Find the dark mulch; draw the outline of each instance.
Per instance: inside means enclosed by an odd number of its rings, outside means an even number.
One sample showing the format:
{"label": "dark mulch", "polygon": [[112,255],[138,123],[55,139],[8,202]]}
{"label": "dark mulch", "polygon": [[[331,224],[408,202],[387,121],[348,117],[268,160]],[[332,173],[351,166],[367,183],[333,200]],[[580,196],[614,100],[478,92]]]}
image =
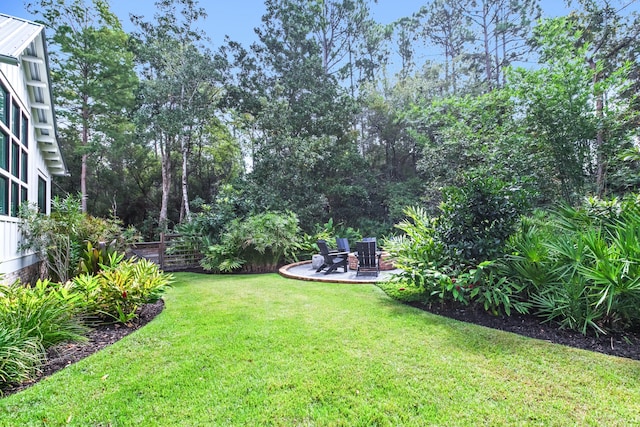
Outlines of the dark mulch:
{"label": "dark mulch", "polygon": [[515,333],[525,336],[563,345],[636,360],[640,360],[640,332],[630,332],[623,335],[604,335],[596,336],[592,333],[586,336],[574,331],[560,329],[555,325],[542,323],[540,318],[529,315],[521,315],[517,313],[511,313],[511,316],[496,316],[486,311],[480,306],[463,306],[452,304],[435,304],[428,306],[417,304],[411,304],[417,307],[433,313],[466,322]]}
{"label": "dark mulch", "polygon": [[47,358],[39,376],[31,381],[26,382],[3,390],[2,396],[6,396],[17,392],[27,388],[41,380],[66,367],[114,343],[145,325],[156,317],[164,308],[164,301],[160,299],[157,303],[143,305],[138,311],[138,317],[128,325],[113,324],[101,325],[94,328],[88,335],[88,341],[83,343],[77,343],[63,344],[52,348],[47,351]]}

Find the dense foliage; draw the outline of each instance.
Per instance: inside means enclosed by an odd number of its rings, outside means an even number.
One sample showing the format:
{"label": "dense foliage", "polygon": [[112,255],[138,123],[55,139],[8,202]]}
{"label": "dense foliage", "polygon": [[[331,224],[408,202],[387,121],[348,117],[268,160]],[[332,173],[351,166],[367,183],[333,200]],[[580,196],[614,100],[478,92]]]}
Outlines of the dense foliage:
{"label": "dense foliage", "polygon": [[640,321],[640,198],[637,194],[631,194],[622,199],[603,200],[589,197],[581,207],[562,206],[549,212],[539,212],[522,218],[511,231],[503,245],[496,244],[491,258],[480,262],[461,263],[459,258],[451,258],[447,250],[448,242],[437,232],[443,217],[432,218],[422,209],[406,209],[407,218],[396,226],[406,234],[402,237],[391,239],[385,246],[395,257],[397,266],[403,271],[396,279],[398,286],[413,286],[422,290],[417,300],[427,303],[453,301],[464,304],[476,301],[487,310],[509,314],[512,308],[519,312],[537,315],[545,322],[552,322],[562,328],[574,329],[584,333],[621,333],[639,328]]}
{"label": "dense foliage", "polygon": [[274,272],[283,261],[292,260],[296,252],[301,231],[298,225],[298,218],[293,212],[266,212],[261,214],[250,216],[242,220],[235,219],[226,226],[221,238],[221,243],[212,245],[205,249],[201,265],[207,270],[222,272],[229,272],[241,269],[245,272]]}
{"label": "dense foliage", "polygon": [[81,211],[81,202],[78,197],[70,196],[63,199],[55,198],[52,202],[51,215],[42,215],[35,206],[22,205],[20,213],[21,221],[20,226],[23,238],[21,249],[35,251],[45,263],[46,268],[54,280],[65,282],[81,272],[90,268],[95,271],[95,257],[101,257],[94,248],[104,247],[108,245],[111,251],[124,251],[127,245],[136,239],[136,232],[130,229],[124,230],[119,220],[98,218],[85,214]]}
{"label": "dense foliage", "polygon": [[[614,0],[577,0],[569,16],[538,20],[541,11],[537,0],[467,2],[460,0],[431,0],[413,14],[385,26],[374,20],[367,0],[269,0],[253,46],[224,39],[214,50],[199,25],[207,14],[194,0],[159,0],[154,17],[132,16],[135,32],[126,35],[104,1],[92,0],[92,16],[77,34],[66,34],[62,23],[49,43],[66,55],[56,55],[54,89],[65,117],[76,118],[72,125],[63,127],[63,148],[76,148],[68,159],[73,178],[60,183],[74,194],[80,186],[92,215],[119,218],[151,238],[170,228],[182,234],[181,244],[204,253],[203,266],[213,271],[267,271],[298,255],[308,256],[324,225],[333,221],[354,234],[383,237],[404,271],[401,280],[425,288],[426,299],[479,303],[492,312],[530,311],[568,327],[601,331],[634,326],[634,283],[624,275],[634,268],[632,217],[618,218],[615,226],[582,225],[573,232],[565,228],[569,209],[519,223],[521,215],[559,205],[576,206],[587,195],[624,200],[640,188],[640,164],[638,160],[639,16]],[[57,279],[65,280],[82,271],[97,271],[107,258],[116,221],[104,222],[102,235],[87,236],[84,223],[94,221],[56,200],[51,220],[27,214],[27,247],[42,252]],[[78,82],[74,66],[94,46],[97,53],[112,36],[122,48],[120,61],[102,58],[123,88],[138,76],[137,85],[78,122],[78,107],[87,104],[69,97],[70,84]],[[57,10],[71,10],[78,19],[83,0],[40,1],[43,20],[55,21]],[[531,260],[530,270],[544,279],[525,278],[516,246],[528,244],[552,258]],[[420,63],[419,45],[424,43],[438,55]],[[88,43],[71,51],[70,36],[90,36]],[[104,101],[105,92],[86,86],[81,94]],[[70,211],[66,218],[55,217],[61,208]]]}
{"label": "dense foliage", "polygon": [[97,322],[119,322],[124,326],[137,316],[137,309],[143,304],[157,301],[169,285],[172,277],[161,272],[156,265],[146,261],[124,260],[118,256],[111,256],[111,265],[104,265],[104,269],[96,275],[84,274],[64,283],[59,283],[39,279],[33,286],[16,282],[10,285],[0,285],[0,372],[0,394],[6,386],[34,378],[46,357],[46,350],[59,344],[84,341],[91,325]]}
{"label": "dense foliage", "polygon": [[[51,49],[56,52],[54,89],[65,117],[75,118],[72,126],[62,126],[62,139],[72,177],[60,181],[62,189],[75,194],[80,186],[88,212],[97,216],[116,216],[152,239],[162,230],[191,222],[208,207],[219,215],[220,224],[208,232],[212,243],[219,243],[224,222],[268,211],[294,211],[305,233],[331,218],[373,236],[391,233],[406,206],[424,205],[433,215],[444,197],[443,188],[457,186],[470,172],[528,186],[527,202],[534,207],[551,206],[558,198],[574,204],[590,191],[600,195],[620,195],[638,188],[638,162],[624,162],[619,154],[631,148],[637,132],[637,63],[627,61],[638,48],[637,16],[613,5],[614,0],[573,2],[576,12],[569,17],[535,21],[541,11],[537,0],[514,2],[488,1],[471,5],[459,0],[429,0],[414,15],[383,26],[373,20],[370,1],[330,0],[317,5],[301,0],[267,1],[256,44],[247,47],[231,40],[208,40],[199,25],[207,13],[193,0],[160,0],[155,17],[132,16],[135,31],[127,35],[104,1],[60,0],[53,2],[30,2],[30,10],[56,25]],[[77,92],[101,101],[84,122],[78,118],[84,100],[74,100],[68,82],[94,81],[92,74],[80,75],[74,67],[93,60],[119,81],[117,98],[90,85]],[[76,33],[65,32],[71,24],[55,19],[59,11],[72,10],[64,19],[82,20],[78,7],[84,4],[87,15]],[[120,56],[91,57],[87,52],[99,51],[109,38],[118,39]],[[443,57],[418,63],[421,42]],[[242,202],[229,211],[224,201],[232,193]],[[534,68],[512,68],[532,57],[539,62]],[[73,38],[84,41],[73,49]]]}
{"label": "dense foliage", "polygon": [[556,321],[560,326],[583,331],[592,330],[601,333],[637,328],[640,324],[640,263],[640,200],[637,194],[628,196],[621,200],[601,200],[589,198],[580,208],[562,207],[541,218],[525,219],[520,230],[512,238],[510,243],[512,251],[504,261],[509,279],[524,286],[535,312],[547,321]]}

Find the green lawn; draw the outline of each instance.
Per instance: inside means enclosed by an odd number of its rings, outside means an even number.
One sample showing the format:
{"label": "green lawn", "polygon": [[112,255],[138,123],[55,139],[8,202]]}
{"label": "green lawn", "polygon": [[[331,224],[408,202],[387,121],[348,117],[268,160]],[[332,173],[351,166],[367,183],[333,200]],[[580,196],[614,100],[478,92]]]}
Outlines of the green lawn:
{"label": "green lawn", "polygon": [[66,369],[20,393],[0,399],[0,425],[154,426],[293,425],[345,426],[500,425],[640,425],[640,363],[556,345],[446,319],[397,303],[375,286],[301,282],[270,275],[210,276],[184,273],[176,275],[178,281],[165,297],[166,309],[154,321],[114,345]]}

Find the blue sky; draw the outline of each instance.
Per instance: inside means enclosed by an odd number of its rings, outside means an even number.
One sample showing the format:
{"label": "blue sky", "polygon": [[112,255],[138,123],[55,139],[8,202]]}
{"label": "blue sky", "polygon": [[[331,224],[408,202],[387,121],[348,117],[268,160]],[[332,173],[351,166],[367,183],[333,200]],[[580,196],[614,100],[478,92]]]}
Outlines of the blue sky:
{"label": "blue sky", "polygon": [[[200,0],[198,4],[206,10],[208,17],[200,26],[211,37],[214,47],[222,44],[224,36],[228,34],[232,39],[240,42],[245,46],[256,40],[253,29],[261,24],[261,17],[265,10],[263,0]],[[401,17],[410,15],[427,2],[423,0],[379,0],[377,4],[372,4],[371,8],[376,20],[383,23],[389,23]],[[129,20],[129,13],[144,15],[149,21],[153,18],[155,0],[110,0],[111,8],[121,20],[126,31],[132,31],[133,27]],[[34,19],[26,11],[21,0],[0,0],[0,12],[10,15],[27,19]],[[542,0],[545,16],[555,16],[566,13],[563,0]]]}
{"label": "blue sky", "polygon": [[[246,47],[256,39],[254,28],[261,25],[261,18],[265,10],[264,0],[200,0],[198,4],[206,10],[208,16],[206,20],[200,23],[199,27],[208,34],[214,47],[220,46],[223,42],[225,35],[229,35],[231,39],[240,42]],[[426,4],[426,0],[379,0],[377,4],[372,4],[371,8],[374,18],[380,23],[389,23],[401,17],[408,16],[419,9],[422,5]],[[131,31],[135,30],[129,19],[129,13],[143,15],[149,22],[153,17],[155,0],[110,0],[111,8],[121,20],[126,31]],[[25,11],[22,0],[0,0],[0,12],[10,15],[27,19],[35,19]],[[541,0],[544,16],[550,17],[567,14],[568,10],[564,5],[565,0]],[[614,0],[613,4],[632,4],[624,10],[640,10],[640,0]]]}

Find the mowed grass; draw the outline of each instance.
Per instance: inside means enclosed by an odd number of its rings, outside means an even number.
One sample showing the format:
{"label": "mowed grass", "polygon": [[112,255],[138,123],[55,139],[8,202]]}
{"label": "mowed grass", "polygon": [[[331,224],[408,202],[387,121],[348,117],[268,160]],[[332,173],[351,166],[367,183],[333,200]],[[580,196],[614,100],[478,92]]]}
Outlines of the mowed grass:
{"label": "mowed grass", "polygon": [[300,426],[553,425],[640,425],[640,362],[573,349],[439,317],[393,301],[376,286],[302,282],[270,275],[213,276],[183,273],[166,296],[166,310],[151,323],[112,346],[65,369],[22,392],[0,400],[0,425],[155,426]]}

